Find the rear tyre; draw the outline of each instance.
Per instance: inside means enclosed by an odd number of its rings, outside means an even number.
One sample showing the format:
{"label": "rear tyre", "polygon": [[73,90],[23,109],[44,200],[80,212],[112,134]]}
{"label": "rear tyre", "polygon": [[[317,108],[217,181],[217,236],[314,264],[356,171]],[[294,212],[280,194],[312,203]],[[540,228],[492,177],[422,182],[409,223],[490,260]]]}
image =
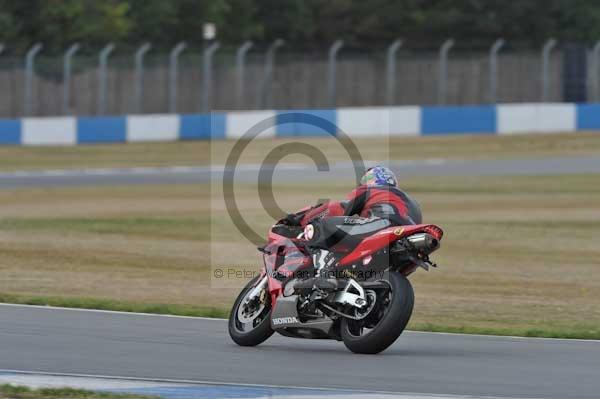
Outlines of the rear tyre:
{"label": "rear tyre", "polygon": [[256,277],[250,281],[238,296],[232,308],[229,318],[228,328],[230,336],[235,343],[241,346],[255,346],[263,342],[271,336],[274,332],[270,324],[271,308],[270,297],[266,289],[259,295],[260,300],[256,300],[250,303],[245,302],[252,289],[261,277]]}
{"label": "rear tyre", "polygon": [[361,320],[355,320],[344,318],[341,323],[341,337],[346,347],[353,352],[364,354],[376,354],[388,348],[401,334],[405,328],[411,316],[414,304],[414,292],[412,286],[406,277],[396,272],[388,272],[381,280],[385,282],[390,286],[390,290],[378,290],[376,304],[367,317]]}

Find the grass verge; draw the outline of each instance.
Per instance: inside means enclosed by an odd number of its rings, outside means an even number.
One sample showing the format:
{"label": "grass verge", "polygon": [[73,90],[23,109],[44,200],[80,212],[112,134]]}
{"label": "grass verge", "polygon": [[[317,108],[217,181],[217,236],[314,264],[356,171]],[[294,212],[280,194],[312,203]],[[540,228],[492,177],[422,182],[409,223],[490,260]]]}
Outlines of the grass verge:
{"label": "grass verge", "polygon": [[50,388],[32,389],[27,387],[4,384],[0,386],[0,399],[62,399],[66,398],[73,399],[149,399],[151,398],[156,399],[156,396],[151,396],[123,393],[99,392],[67,388]]}
{"label": "grass verge", "polygon": [[426,324],[409,324],[407,328],[414,331],[451,333],[466,334],[489,335],[546,338],[576,339],[595,340],[600,340],[600,330],[599,326],[591,326],[579,325],[571,327],[567,329],[550,327],[546,328],[534,328],[530,329],[524,328],[485,328],[473,326],[448,326],[428,323]]}
{"label": "grass verge", "polygon": [[[229,314],[229,310],[224,308],[202,307],[190,305],[137,303],[94,298],[75,298],[32,296],[33,297],[5,294],[0,293],[0,302],[6,303],[84,309],[88,309],[155,314],[226,319]],[[406,329],[414,331],[488,335],[548,338],[579,339],[600,340],[600,326],[594,325],[575,325],[566,329],[559,327],[535,328],[489,328],[473,326],[455,326],[427,323],[410,323]]]}
{"label": "grass verge", "polygon": [[82,309],[88,309],[156,314],[199,317],[222,318],[228,317],[229,310],[222,308],[175,304],[147,303],[141,303],[95,298],[75,298],[47,296],[29,296],[0,293],[0,302],[5,303],[30,305],[60,307]]}

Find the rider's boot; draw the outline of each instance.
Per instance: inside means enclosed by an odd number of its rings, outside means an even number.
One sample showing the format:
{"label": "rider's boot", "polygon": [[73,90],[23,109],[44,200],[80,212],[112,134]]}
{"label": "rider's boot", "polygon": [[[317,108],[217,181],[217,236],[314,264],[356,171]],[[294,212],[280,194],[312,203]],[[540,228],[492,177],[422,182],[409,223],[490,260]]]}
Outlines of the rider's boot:
{"label": "rider's boot", "polygon": [[302,293],[309,293],[316,290],[327,291],[335,290],[338,288],[337,281],[333,272],[327,267],[334,263],[333,254],[326,250],[314,248],[313,253],[313,264],[316,270],[316,276],[299,282],[294,285],[295,290]]}
{"label": "rider's boot", "polygon": [[334,290],[338,288],[337,284],[337,280],[334,278],[328,278],[320,275],[304,280],[295,283],[294,287],[297,291],[310,292],[316,289],[327,291]]}

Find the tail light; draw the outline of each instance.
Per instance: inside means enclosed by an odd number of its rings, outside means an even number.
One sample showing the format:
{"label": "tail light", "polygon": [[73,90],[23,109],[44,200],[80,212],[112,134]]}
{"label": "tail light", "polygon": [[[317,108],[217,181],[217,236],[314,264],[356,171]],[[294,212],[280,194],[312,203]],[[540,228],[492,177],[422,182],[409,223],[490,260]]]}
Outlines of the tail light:
{"label": "tail light", "polygon": [[439,241],[442,238],[443,234],[443,230],[437,226],[433,225],[428,225],[423,228],[423,232],[424,231],[432,236]]}

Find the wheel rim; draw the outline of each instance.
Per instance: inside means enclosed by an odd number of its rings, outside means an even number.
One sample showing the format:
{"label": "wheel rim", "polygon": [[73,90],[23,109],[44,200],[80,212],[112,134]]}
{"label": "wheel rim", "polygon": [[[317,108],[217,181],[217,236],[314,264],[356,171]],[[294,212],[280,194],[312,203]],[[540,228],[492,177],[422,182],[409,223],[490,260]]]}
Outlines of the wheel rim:
{"label": "wheel rim", "polygon": [[[394,295],[390,286],[390,288],[378,294],[375,304],[367,315],[359,320],[348,320],[347,324],[350,335],[357,337],[361,337],[367,335],[377,327],[386,316],[387,314]],[[388,285],[390,284],[386,281]]]}
{"label": "wheel rim", "polygon": [[362,320],[368,317],[370,313],[378,303],[377,298],[377,293],[373,290],[366,290],[365,295],[367,302],[367,304],[364,309],[355,308],[355,312],[354,316],[358,319]]}
{"label": "wheel rim", "polygon": [[238,331],[243,332],[248,332],[253,330],[256,326],[262,322],[268,313],[268,308],[266,302],[266,293],[263,289],[259,295],[259,296],[251,301],[248,300],[252,289],[249,289],[248,291],[240,302],[237,308],[235,320],[235,326]]}

